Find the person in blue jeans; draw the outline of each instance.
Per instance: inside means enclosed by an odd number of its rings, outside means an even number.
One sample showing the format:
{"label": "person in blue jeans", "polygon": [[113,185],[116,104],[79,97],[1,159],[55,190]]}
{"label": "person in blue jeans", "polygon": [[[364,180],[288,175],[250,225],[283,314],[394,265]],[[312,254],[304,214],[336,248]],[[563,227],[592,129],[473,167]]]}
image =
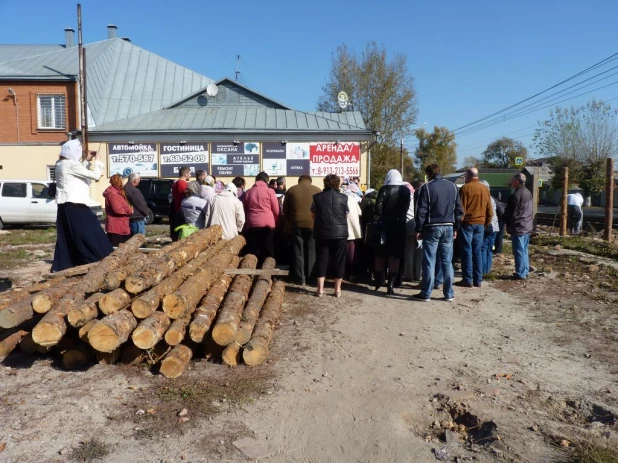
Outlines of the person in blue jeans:
{"label": "person in blue jeans", "polygon": [[529,273],[529,262],[528,247],[533,226],[533,212],[532,195],[525,186],[526,178],[523,173],[517,173],[510,181],[510,185],[514,188],[514,192],[510,197],[504,215],[504,221],[506,225],[507,232],[511,235],[512,246],[515,263],[515,271],[512,277],[517,280],[523,280],[527,278]]}
{"label": "person in blue jeans", "polygon": [[459,192],[463,214],[461,226],[459,233],[462,279],[459,285],[466,287],[481,287],[483,274],[482,261],[482,248],[485,229],[491,222],[493,214],[489,189],[480,183],[477,168],[471,168],[466,171],[465,184],[460,188]]}
{"label": "person in blue jeans", "polygon": [[421,292],[411,297],[415,300],[429,303],[435,279],[436,262],[440,263],[443,275],[442,288],[445,301],[454,301],[453,281],[454,275],[452,263],[453,242],[458,230],[462,215],[462,211],[458,191],[455,184],[442,178],[438,164],[433,164],[424,169],[429,181],[418,190],[418,201],[415,230],[417,234],[417,240],[423,239],[423,266],[421,286]]}
{"label": "person in blue jeans", "polygon": [[[498,207],[494,198],[490,197],[493,215],[489,226],[485,228],[483,242],[481,251],[482,263],[482,270],[483,276],[489,274],[492,268],[493,258],[493,248],[496,237],[499,231],[499,220],[498,216],[502,216],[504,211],[502,210],[499,214],[497,209]],[[490,186],[488,182],[483,179],[479,182],[490,190]]]}

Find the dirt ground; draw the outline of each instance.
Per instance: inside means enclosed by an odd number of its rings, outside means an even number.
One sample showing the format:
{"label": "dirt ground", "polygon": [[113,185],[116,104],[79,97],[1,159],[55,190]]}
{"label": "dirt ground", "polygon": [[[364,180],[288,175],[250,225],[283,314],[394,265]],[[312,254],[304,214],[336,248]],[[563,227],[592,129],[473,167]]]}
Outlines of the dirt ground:
{"label": "dirt ground", "polygon": [[[176,380],[168,380],[144,367],[96,365],[85,371],[65,372],[52,359],[12,354],[0,366],[0,450],[1,462],[53,462],[76,461],[130,462],[373,462],[494,461],[535,462],[616,461],[618,401],[618,272],[598,258],[547,247],[535,247],[531,256],[535,271],[526,283],[505,279],[512,271],[512,262],[508,257],[495,262],[496,270],[482,288],[456,288],[455,302],[443,302],[436,290],[430,303],[414,302],[408,297],[418,291],[415,284],[405,284],[392,299],[363,285],[345,285],[342,297],[314,298],[311,288],[289,285],[286,303],[269,362],[261,367],[226,367],[203,358],[193,363],[190,371]],[[0,270],[0,276],[25,280],[24,268],[30,268],[29,279],[49,266],[33,254],[21,268]],[[233,445],[241,438],[250,438],[249,458]],[[591,447],[606,459],[584,460],[581,451]]]}

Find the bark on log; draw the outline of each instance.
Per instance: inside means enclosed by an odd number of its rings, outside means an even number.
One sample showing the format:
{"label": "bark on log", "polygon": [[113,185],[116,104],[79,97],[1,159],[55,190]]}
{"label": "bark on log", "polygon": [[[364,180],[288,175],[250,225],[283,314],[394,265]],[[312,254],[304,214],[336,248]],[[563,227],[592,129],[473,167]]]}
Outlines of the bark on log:
{"label": "bark on log", "polygon": [[129,306],[131,302],[131,296],[124,289],[118,288],[109,293],[106,294],[101,297],[98,303],[99,310],[104,314],[107,315],[114,313],[124,308]]}
{"label": "bark on log", "polygon": [[42,319],[32,332],[34,341],[38,344],[45,345],[55,345],[64,336],[67,327],[64,319],[71,309],[75,308],[83,302],[85,295],[95,293],[103,287],[106,275],[111,271],[117,268],[125,262],[145,240],[145,235],[137,234],[132,237],[115,251],[91,268],[85,276],[61,299],[54,306]]}
{"label": "bark on log", "polygon": [[255,327],[252,337],[248,344],[244,347],[243,354],[243,360],[247,365],[254,366],[261,364],[268,358],[270,346],[274,335],[276,324],[281,312],[282,305],[285,289],[285,284],[281,281],[274,282],[274,284]]}
{"label": "bark on log", "polygon": [[134,344],[141,349],[151,349],[162,339],[166,331],[170,326],[171,321],[167,315],[162,312],[156,311],[148,317],[140,322],[136,329],[133,332],[131,336]]}
{"label": "bark on log", "polygon": [[101,352],[112,352],[122,344],[127,341],[132,332],[137,327],[137,321],[130,311],[126,310],[122,310],[100,320],[88,333],[88,341],[92,347]]}
{"label": "bark on log", "polygon": [[240,363],[241,356],[240,352],[241,346],[235,342],[233,342],[225,348],[222,354],[222,359],[223,363],[229,366],[236,366]]}
{"label": "bark on log", "polygon": [[137,294],[160,283],[176,270],[186,265],[186,263],[196,258],[198,254],[220,239],[222,235],[222,228],[217,225],[193,234],[188,239],[184,240],[184,245],[180,246],[169,253],[151,260],[147,267],[140,271],[129,276],[125,282],[125,289],[130,293]]}
{"label": "bark on log", "polygon": [[153,260],[170,253],[173,250],[184,244],[185,242],[177,241],[169,245],[159,249],[150,254],[144,254],[139,252],[134,255],[127,264],[120,268],[109,273],[106,277],[104,288],[110,291],[117,289],[131,275],[140,271],[150,264]]}
{"label": "bark on log", "polygon": [[165,334],[164,338],[166,343],[171,346],[175,346],[179,344],[184,340],[186,333],[187,327],[191,320],[191,315],[188,313],[182,317],[175,320],[173,322]]}
{"label": "bark on log", "polygon": [[[244,345],[249,342],[252,333],[266,299],[270,291],[272,280],[269,274],[258,277],[243,312],[241,321],[235,336],[235,342],[241,345]],[[274,268],[276,264],[275,260],[269,257],[265,259],[261,269],[269,270]]]}
{"label": "bark on log", "polygon": [[[233,277],[224,273],[220,275],[219,279],[210,289],[206,295],[202,299],[198,307],[195,312],[193,319],[189,327],[189,333],[190,337],[194,342],[203,343],[207,332],[209,331],[213,321],[232,281]],[[227,268],[237,268],[240,261],[240,257],[236,256]]]}
{"label": "bark on log", "polygon": [[84,326],[91,321],[95,320],[97,317],[99,312],[97,305],[104,293],[97,292],[88,297],[85,301],[78,306],[72,309],[68,312],[67,319],[70,325],[76,328],[79,328]]}
{"label": "bark on log", "polygon": [[[231,285],[222,307],[221,311],[212,331],[212,339],[218,344],[222,346],[226,346],[233,342],[243,313],[244,306],[251,288],[253,277],[249,275],[237,275],[234,279]],[[240,263],[239,268],[255,268],[257,264],[257,257],[253,255],[246,255]]]}
{"label": "bark on log", "polygon": [[6,356],[14,350],[20,343],[25,336],[28,335],[28,332],[21,330],[12,334],[0,341],[0,357]]}
{"label": "bark on log", "polygon": [[198,269],[190,276],[171,294],[166,295],[163,300],[163,310],[171,319],[177,319],[187,313],[192,313],[203,296],[229,265],[245,244],[245,238],[238,236],[228,242],[220,252]]}
{"label": "bark on log", "polygon": [[186,369],[193,355],[192,351],[189,347],[182,345],[175,346],[167,356],[162,360],[160,368],[160,373],[166,377],[171,379],[179,377]]}
{"label": "bark on log", "polygon": [[93,319],[78,329],[78,336],[82,341],[87,342],[88,342],[88,334],[91,329],[98,323],[98,320]]}
{"label": "bark on log", "polygon": [[224,248],[226,242],[222,240],[207,249],[197,257],[148,291],[137,298],[133,300],[131,307],[133,314],[138,318],[146,318],[158,308],[161,301],[164,296],[173,292],[192,274]]}
{"label": "bark on log", "polygon": [[63,278],[83,275],[87,273],[92,268],[100,262],[93,262],[95,263],[90,263],[53,273],[50,273],[43,275],[43,279],[52,278],[54,279],[59,278]]}
{"label": "bark on log", "polygon": [[76,284],[76,279],[68,279],[54,286],[41,291],[33,296],[32,303],[33,310],[38,313],[43,314],[48,312],[56,302],[58,302],[66,293],[70,288]]}

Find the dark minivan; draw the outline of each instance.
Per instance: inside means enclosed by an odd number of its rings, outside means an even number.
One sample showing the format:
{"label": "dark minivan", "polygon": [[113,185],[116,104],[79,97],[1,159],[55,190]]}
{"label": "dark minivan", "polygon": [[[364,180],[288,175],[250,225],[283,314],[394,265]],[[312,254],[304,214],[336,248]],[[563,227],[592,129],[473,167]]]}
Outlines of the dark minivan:
{"label": "dark minivan", "polygon": [[145,224],[150,224],[154,222],[159,222],[163,217],[167,218],[169,214],[170,200],[171,190],[174,180],[166,179],[155,179],[141,178],[138,188],[143,194],[149,209]]}

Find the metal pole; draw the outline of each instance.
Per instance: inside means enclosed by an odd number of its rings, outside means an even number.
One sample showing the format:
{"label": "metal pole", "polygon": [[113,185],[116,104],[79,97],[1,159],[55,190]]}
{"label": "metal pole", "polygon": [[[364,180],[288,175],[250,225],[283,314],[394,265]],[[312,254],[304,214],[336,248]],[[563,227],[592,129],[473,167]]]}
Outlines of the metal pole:
{"label": "metal pole", "polygon": [[613,238],[612,234],[613,222],[614,177],[614,162],[613,158],[607,158],[606,177],[606,194],[605,215],[605,219],[604,240],[611,242]]}
{"label": "metal pole", "polygon": [[86,88],[85,57],[85,51],[82,40],[82,27],[81,4],[77,4],[78,26],[78,42],[79,64],[79,79],[81,118],[82,146],[82,153],[84,158],[86,157],[88,150],[88,134],[87,111]]}
{"label": "metal pole", "polygon": [[560,231],[560,236],[564,236],[567,235],[567,214],[568,206],[567,208],[568,181],[569,171],[568,167],[564,167],[563,178],[562,192],[561,205]]}
{"label": "metal pole", "polygon": [[401,138],[400,151],[401,168],[400,172],[403,179],[404,173],[404,154],[403,150],[404,146],[404,138]]}
{"label": "metal pole", "polygon": [[367,162],[367,189],[372,187],[371,186],[371,151],[372,143],[370,140],[367,144],[368,150],[367,157],[368,155]]}

